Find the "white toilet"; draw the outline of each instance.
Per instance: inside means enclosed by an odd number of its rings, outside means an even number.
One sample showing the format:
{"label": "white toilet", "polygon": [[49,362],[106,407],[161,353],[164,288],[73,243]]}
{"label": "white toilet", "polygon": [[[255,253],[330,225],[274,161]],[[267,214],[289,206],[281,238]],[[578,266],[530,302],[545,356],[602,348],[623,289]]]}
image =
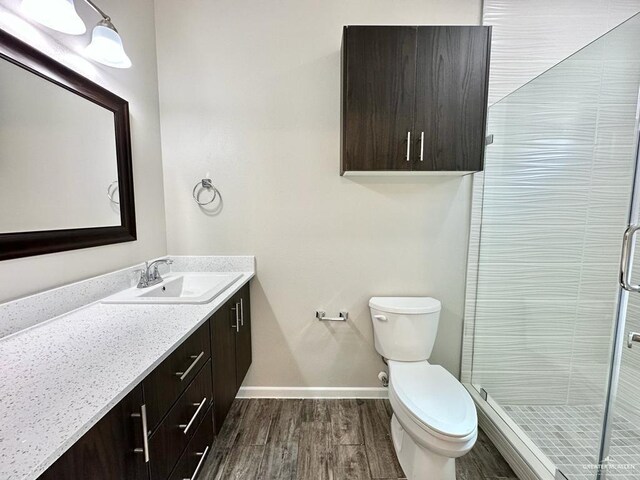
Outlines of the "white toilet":
{"label": "white toilet", "polygon": [[389,362],[389,398],[393,411],[391,426],[393,443],[400,463],[409,480],[455,480],[455,459],[467,453],[475,444],[477,437],[477,415],[473,399],[459,381],[442,367],[428,363],[436,337],[442,303],[431,297],[372,297],[369,303],[373,325],[376,350]]}

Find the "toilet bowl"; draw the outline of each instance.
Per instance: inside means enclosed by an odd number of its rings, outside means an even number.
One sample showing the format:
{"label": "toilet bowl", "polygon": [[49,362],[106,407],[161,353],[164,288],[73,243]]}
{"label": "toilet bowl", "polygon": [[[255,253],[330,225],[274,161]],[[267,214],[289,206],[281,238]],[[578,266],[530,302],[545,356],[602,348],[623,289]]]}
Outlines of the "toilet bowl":
{"label": "toilet bowl", "polygon": [[441,306],[439,301],[429,297],[374,297],[369,302],[373,324],[376,349],[389,363],[389,398],[393,411],[391,430],[394,447],[400,463],[409,480],[455,480],[455,459],[467,453],[475,444],[477,437],[477,416],[474,401],[460,382],[442,367],[428,362],[435,340]]}

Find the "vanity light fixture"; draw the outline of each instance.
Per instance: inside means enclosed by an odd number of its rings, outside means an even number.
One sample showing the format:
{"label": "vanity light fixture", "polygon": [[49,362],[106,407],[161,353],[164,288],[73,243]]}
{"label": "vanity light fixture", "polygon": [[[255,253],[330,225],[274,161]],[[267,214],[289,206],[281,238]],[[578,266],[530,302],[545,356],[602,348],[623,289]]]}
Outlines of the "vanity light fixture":
{"label": "vanity light fixture", "polygon": [[[111,21],[110,17],[104,12],[91,0],[83,0],[103,18],[93,29],[90,43],[85,49],[86,55],[95,61],[114,68],[129,68],[132,64],[124,49],[122,40],[117,30]],[[22,0],[21,9],[32,19],[48,27],[64,33],[78,35],[86,32],[86,26],[77,13],[73,0]]]}
{"label": "vanity light fixture", "polygon": [[80,35],[86,33],[86,26],[75,9],[74,0],[23,0],[21,7],[22,11],[33,20],[43,25],[60,32],[73,35]]}
{"label": "vanity light fixture", "polygon": [[92,40],[85,50],[86,54],[95,61],[114,68],[130,68],[132,64],[124,49],[121,37],[112,23],[110,17],[103,12],[92,0],[85,0],[89,6],[102,16],[102,20],[95,26],[92,32]]}
{"label": "vanity light fixture", "polygon": [[112,23],[109,18],[103,18],[93,29],[91,43],[86,47],[85,52],[89,57],[98,62],[111,67],[125,69],[131,67],[132,64],[124,49],[121,37]]}

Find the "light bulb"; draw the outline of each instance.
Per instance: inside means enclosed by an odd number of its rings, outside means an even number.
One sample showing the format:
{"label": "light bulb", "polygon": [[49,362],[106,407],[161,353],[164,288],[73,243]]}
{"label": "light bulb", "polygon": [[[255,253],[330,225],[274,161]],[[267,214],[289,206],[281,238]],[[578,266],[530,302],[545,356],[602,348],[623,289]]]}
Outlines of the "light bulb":
{"label": "light bulb", "polygon": [[63,33],[75,35],[80,35],[86,33],[86,27],[84,23],[77,13],[73,0],[22,0],[21,8],[24,13],[33,20],[47,27]]}

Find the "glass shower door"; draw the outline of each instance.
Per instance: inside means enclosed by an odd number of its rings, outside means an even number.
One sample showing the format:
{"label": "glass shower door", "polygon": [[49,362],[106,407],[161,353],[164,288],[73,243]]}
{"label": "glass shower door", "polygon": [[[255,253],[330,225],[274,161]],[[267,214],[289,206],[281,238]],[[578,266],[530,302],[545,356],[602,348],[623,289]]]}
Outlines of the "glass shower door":
{"label": "glass shower door", "polygon": [[[634,17],[495,104],[489,109],[488,132],[495,139],[486,151],[475,301],[472,323],[471,384],[549,472],[571,480],[640,479],[640,472],[607,469],[606,465],[633,463],[632,452],[640,453],[640,414],[640,363],[640,346],[622,349],[620,340],[632,327],[640,331],[640,293],[624,294],[618,283],[622,237],[629,223],[636,167],[638,92],[640,79],[640,16]],[[640,281],[640,257],[636,269]]]}
{"label": "glass shower door", "polygon": [[637,272],[640,266],[640,250],[637,246],[636,238],[640,231],[639,217],[640,209],[640,191],[637,185],[634,199],[633,224],[625,231],[620,271],[621,297],[616,337],[617,341],[614,351],[611,371],[609,401],[605,421],[605,431],[601,455],[601,480],[637,480],[640,476],[640,285],[633,273],[634,265]]}

